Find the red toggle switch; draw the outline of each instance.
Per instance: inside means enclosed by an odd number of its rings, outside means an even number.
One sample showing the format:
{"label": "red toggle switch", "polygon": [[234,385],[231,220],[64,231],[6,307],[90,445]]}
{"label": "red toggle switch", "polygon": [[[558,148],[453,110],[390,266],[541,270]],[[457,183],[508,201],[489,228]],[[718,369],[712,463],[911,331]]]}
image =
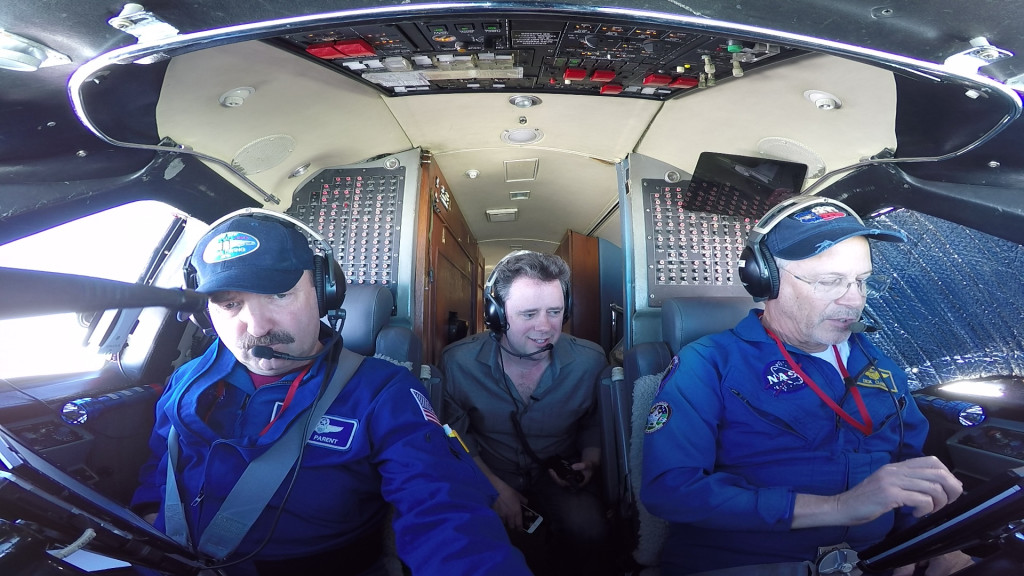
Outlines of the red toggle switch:
{"label": "red toggle switch", "polygon": [[377,54],[368,43],[361,39],[349,39],[310,45],[306,49],[307,53],[322,59],[335,59],[344,58],[367,57],[375,56]]}
{"label": "red toggle switch", "polygon": [[616,84],[604,84],[600,90],[600,94],[605,95],[605,94],[612,95],[621,93],[623,90],[623,86]]}
{"label": "red toggle switch", "polygon": [[377,55],[375,51],[364,39],[347,39],[334,42],[334,48],[344,55],[344,57],[369,57]]}
{"label": "red toggle switch", "polygon": [[333,59],[342,57],[341,53],[334,49],[333,42],[328,42],[324,43],[320,43],[311,45],[306,48],[306,52],[318,58],[325,59]]}
{"label": "red toggle switch", "polygon": [[667,86],[672,80],[671,76],[662,74],[656,74],[652,73],[645,77],[642,82],[644,86]]}
{"label": "red toggle switch", "polygon": [[609,82],[615,78],[615,72],[611,70],[595,70],[591,76],[591,80],[597,82]]}
{"label": "red toggle switch", "polygon": [[692,88],[698,86],[698,81],[696,78],[686,77],[678,77],[672,81],[669,85],[670,88]]}
{"label": "red toggle switch", "polygon": [[565,80],[582,80],[586,77],[587,73],[586,69],[574,68],[567,68],[564,73],[563,78]]}

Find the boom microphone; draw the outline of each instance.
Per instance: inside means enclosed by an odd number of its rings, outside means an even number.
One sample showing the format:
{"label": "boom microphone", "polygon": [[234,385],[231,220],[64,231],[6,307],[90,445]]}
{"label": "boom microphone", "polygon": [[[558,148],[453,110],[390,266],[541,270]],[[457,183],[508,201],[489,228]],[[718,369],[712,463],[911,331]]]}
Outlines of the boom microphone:
{"label": "boom microphone", "polygon": [[319,352],[310,356],[296,356],[274,350],[271,346],[254,346],[250,349],[250,353],[255,357],[263,359],[281,359],[293,361],[306,361],[313,360],[326,353],[340,337],[336,332]]}
{"label": "boom microphone", "polygon": [[512,351],[507,348],[503,345],[498,343],[502,350],[511,355],[517,357],[521,359],[530,357],[544,353],[553,350],[553,345],[549,343],[540,349],[532,353],[524,354],[519,354]]}
{"label": "boom microphone", "polygon": [[871,333],[879,331],[877,318],[866,309],[864,309],[860,320],[852,323],[849,328],[852,333]]}
{"label": "boom microphone", "polygon": [[872,333],[878,330],[875,326],[868,324],[862,321],[857,321],[850,324],[849,329],[851,333]]}

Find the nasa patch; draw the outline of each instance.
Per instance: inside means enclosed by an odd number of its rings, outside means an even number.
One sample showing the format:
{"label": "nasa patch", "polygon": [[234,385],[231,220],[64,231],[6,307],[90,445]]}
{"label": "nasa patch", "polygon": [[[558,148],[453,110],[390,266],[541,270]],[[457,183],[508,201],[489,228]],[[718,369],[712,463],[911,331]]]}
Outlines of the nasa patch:
{"label": "nasa patch", "polygon": [[763,373],[764,389],[773,391],[773,395],[777,397],[782,393],[787,393],[796,391],[802,388],[806,385],[802,378],[793,370],[786,360],[776,360],[766,366]]}
{"label": "nasa patch", "polygon": [[671,414],[671,408],[667,401],[660,401],[653,404],[647,418],[647,422],[644,430],[645,434],[649,434],[655,432],[663,427],[669,421]]}
{"label": "nasa patch", "polygon": [[260,246],[259,240],[252,235],[242,232],[229,231],[218,235],[210,240],[203,252],[202,257],[204,262],[210,264],[229,260],[255,252]]}
{"label": "nasa patch", "polygon": [[307,443],[313,445],[338,450],[348,450],[351,446],[358,424],[356,420],[328,415],[324,415],[317,424]]}

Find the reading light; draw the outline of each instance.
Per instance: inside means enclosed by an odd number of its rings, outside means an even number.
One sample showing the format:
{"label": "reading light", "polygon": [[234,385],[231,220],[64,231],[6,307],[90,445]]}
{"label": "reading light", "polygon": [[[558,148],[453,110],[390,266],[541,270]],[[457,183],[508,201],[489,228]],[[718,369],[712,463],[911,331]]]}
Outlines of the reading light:
{"label": "reading light", "polygon": [[518,145],[524,145],[536,143],[542,139],[544,135],[540,129],[527,129],[515,129],[503,131],[500,138],[504,143]]}
{"label": "reading light", "polygon": [[542,100],[536,96],[524,95],[517,95],[509,98],[509,103],[519,108],[529,108],[541,104]]}
{"label": "reading light", "polygon": [[819,110],[828,111],[841,108],[842,104],[840,98],[828,92],[817,90],[808,90],[803,93],[805,98],[816,106]]}

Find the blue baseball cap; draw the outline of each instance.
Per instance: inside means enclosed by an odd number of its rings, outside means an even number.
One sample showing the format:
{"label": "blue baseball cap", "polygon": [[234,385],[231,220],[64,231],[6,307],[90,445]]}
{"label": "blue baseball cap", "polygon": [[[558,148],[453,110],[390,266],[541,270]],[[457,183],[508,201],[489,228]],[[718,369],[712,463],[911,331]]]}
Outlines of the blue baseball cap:
{"label": "blue baseball cap", "polygon": [[304,270],[313,270],[314,255],[306,237],[295,228],[272,220],[243,215],[228,220],[206,233],[197,244],[191,259],[196,272],[197,292],[209,294],[224,291],[238,291],[262,294],[277,294],[286,292],[296,285]]}
{"label": "blue baseball cap", "polygon": [[774,225],[765,238],[766,247],[774,257],[786,260],[802,260],[821,253],[838,243],[853,237],[862,236],[875,240],[894,242],[905,242],[908,238],[901,232],[866,227],[857,216],[841,205],[824,202],[813,204],[806,209],[790,214]]}

